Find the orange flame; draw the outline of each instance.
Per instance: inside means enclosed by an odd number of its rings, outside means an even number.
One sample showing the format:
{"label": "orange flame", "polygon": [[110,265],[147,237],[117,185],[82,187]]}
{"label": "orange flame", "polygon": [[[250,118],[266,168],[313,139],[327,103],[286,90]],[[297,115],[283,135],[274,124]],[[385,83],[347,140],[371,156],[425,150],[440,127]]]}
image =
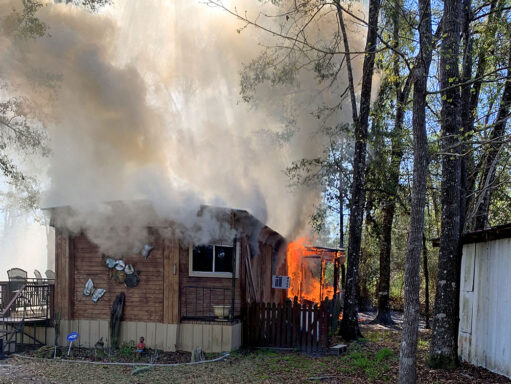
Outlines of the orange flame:
{"label": "orange flame", "polygon": [[305,300],[318,303],[328,297],[331,299],[333,296],[333,286],[326,286],[322,284],[324,268],[324,265],[321,259],[311,257],[318,256],[314,250],[307,247],[312,247],[309,239],[302,237],[288,244],[287,251],[287,260],[288,274],[290,277],[290,287],[288,290],[288,297],[292,299],[297,296],[300,302]]}

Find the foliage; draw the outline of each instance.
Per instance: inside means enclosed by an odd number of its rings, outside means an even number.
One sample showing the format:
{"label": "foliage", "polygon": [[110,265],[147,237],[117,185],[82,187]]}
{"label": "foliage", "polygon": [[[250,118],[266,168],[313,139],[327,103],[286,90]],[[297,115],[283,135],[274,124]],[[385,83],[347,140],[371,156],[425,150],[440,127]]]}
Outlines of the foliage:
{"label": "foliage", "polygon": [[120,344],[118,350],[115,352],[121,357],[127,359],[132,359],[135,357],[136,347],[134,340],[129,342],[124,342]]}

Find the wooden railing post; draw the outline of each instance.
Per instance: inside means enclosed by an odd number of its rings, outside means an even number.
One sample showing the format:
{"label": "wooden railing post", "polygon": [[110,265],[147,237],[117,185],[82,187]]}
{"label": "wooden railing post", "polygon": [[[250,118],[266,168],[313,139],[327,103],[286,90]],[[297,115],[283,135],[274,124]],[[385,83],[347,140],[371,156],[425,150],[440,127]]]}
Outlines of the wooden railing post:
{"label": "wooden railing post", "polygon": [[299,318],[300,312],[297,295],[296,297],[295,295],[293,302],[292,313],[293,321],[292,328],[293,326],[292,333],[292,345],[296,348],[299,344],[299,334],[300,320]]}

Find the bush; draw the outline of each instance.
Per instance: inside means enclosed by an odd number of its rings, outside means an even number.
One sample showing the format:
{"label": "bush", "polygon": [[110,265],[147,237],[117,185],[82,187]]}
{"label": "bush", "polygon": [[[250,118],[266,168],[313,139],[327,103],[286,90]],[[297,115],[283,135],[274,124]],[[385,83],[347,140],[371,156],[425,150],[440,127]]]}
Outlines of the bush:
{"label": "bush", "polygon": [[136,348],[135,343],[134,341],[131,341],[127,343],[126,342],[121,344],[117,352],[118,356],[123,358],[130,359],[135,357]]}

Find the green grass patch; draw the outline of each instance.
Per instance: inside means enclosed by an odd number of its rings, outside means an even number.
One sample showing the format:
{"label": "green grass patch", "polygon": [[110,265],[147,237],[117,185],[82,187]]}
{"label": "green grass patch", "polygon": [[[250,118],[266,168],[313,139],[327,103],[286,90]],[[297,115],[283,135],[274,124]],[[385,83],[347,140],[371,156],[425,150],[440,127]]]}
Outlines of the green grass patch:
{"label": "green grass patch", "polygon": [[[385,374],[391,369],[387,361],[394,356],[394,352],[389,348],[381,348],[375,354],[359,346],[345,357],[341,358],[342,364],[340,371],[349,373],[362,372],[367,376],[369,380],[373,381],[377,379],[389,380],[390,378],[386,378]],[[354,347],[353,343],[351,347]]]}
{"label": "green grass patch", "polygon": [[428,350],[430,345],[429,340],[419,339],[418,342],[418,348],[422,350]]}

